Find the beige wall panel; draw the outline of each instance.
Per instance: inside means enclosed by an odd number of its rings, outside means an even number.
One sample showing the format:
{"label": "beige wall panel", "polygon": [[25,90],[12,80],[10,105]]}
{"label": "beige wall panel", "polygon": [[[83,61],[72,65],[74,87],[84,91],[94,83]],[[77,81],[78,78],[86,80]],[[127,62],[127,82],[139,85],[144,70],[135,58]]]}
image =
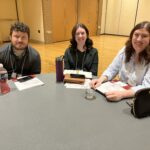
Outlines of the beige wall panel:
{"label": "beige wall panel", "polygon": [[100,35],[101,33],[102,27],[101,29],[102,16],[103,2],[103,0],[99,0],[98,3],[98,14],[97,27],[97,35]]}
{"label": "beige wall panel", "polygon": [[[24,22],[29,25],[31,32],[31,39],[37,41],[44,42],[44,38],[43,21],[42,5],[42,1],[40,0],[22,0],[22,6]],[[39,29],[40,33],[38,31]]]}
{"label": "beige wall panel", "polygon": [[98,21],[98,0],[78,0],[78,22],[83,23],[87,26],[90,32],[90,35],[96,35],[97,31]]}
{"label": "beige wall panel", "polygon": [[105,26],[105,33],[109,34],[122,35],[126,35],[128,36],[132,28],[134,27],[136,14],[138,0],[108,0],[107,2],[107,6]]}
{"label": "beige wall panel", "polygon": [[51,23],[52,27],[52,41],[54,42],[58,41],[62,41],[70,39],[71,35],[71,32],[72,28],[76,22],[77,15],[76,6],[76,0],[52,0],[51,3],[51,14],[52,18],[50,18]]}
{"label": "beige wall panel", "polygon": [[64,40],[65,31],[64,30],[64,21],[65,17],[64,6],[65,8],[64,4],[64,0],[51,0],[51,8],[50,8],[51,10],[52,18],[48,18],[51,19],[48,21],[51,21],[52,27],[52,38],[53,42],[57,41],[61,41]]}
{"label": "beige wall panel", "polygon": [[17,19],[16,6],[15,0],[0,0],[0,19],[9,19],[16,20]]}
{"label": "beige wall panel", "polygon": [[19,21],[25,22],[24,21],[24,17],[23,6],[22,2],[24,1],[20,0],[17,0],[17,4],[18,12],[18,17]]}
{"label": "beige wall panel", "polygon": [[71,32],[74,25],[76,24],[77,20],[77,1],[75,0],[65,0],[65,17],[64,21],[65,29],[65,40],[67,40],[71,38]]}
{"label": "beige wall panel", "polygon": [[0,31],[1,41],[9,41],[9,35],[10,27],[13,22],[17,20],[17,16],[16,5],[15,0],[0,0]]}
{"label": "beige wall panel", "polygon": [[11,24],[12,24],[16,21],[4,21],[0,22],[0,30],[1,38],[3,42],[5,41],[9,41],[10,40],[9,36]]}
{"label": "beige wall panel", "polygon": [[101,25],[101,34],[104,34],[105,32],[105,26],[106,16],[107,4],[107,0],[103,0],[102,5],[102,12]]}
{"label": "beige wall panel", "polygon": [[105,26],[105,33],[112,34],[117,34],[118,32],[119,23],[120,15],[120,10],[121,12],[120,8],[121,4],[121,0],[108,0],[107,3],[106,19]]}
{"label": "beige wall panel", "polygon": [[136,24],[143,21],[150,21],[150,0],[139,0],[138,12],[137,13]]}
{"label": "beige wall panel", "polygon": [[130,32],[134,26],[135,22],[135,19],[137,7],[137,1],[139,0],[122,0],[121,8],[120,17],[119,24],[118,35],[127,35],[127,37],[130,33]]}
{"label": "beige wall panel", "polygon": [[44,33],[44,43],[49,44],[47,43],[52,43],[52,32],[51,29],[52,31],[51,24],[51,19],[49,18],[53,18],[51,16],[51,0],[42,0],[42,5],[43,19]]}
{"label": "beige wall panel", "polygon": [[2,35],[0,31],[0,44],[1,44],[3,40],[2,39]]}

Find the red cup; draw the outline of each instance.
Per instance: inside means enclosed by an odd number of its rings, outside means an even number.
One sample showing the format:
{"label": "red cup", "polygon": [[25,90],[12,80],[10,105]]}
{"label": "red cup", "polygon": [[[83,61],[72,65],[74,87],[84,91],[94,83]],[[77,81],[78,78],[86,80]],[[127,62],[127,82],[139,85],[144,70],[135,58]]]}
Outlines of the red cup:
{"label": "red cup", "polygon": [[6,79],[1,79],[0,82],[0,88],[1,94],[5,94],[9,92],[10,92],[10,88],[8,84]]}

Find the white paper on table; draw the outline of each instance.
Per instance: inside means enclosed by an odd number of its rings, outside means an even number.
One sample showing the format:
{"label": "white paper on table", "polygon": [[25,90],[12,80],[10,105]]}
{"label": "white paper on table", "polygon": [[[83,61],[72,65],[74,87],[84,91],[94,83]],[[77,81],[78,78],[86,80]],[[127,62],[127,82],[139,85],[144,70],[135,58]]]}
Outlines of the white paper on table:
{"label": "white paper on table", "polygon": [[38,86],[44,85],[44,83],[36,77],[35,77],[31,79],[23,82],[16,81],[15,84],[19,91],[20,91],[30,88]]}

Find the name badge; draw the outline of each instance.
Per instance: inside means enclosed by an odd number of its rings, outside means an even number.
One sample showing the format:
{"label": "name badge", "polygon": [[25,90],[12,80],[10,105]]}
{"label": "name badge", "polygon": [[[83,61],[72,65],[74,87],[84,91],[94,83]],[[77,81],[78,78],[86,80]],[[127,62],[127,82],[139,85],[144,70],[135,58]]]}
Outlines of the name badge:
{"label": "name badge", "polygon": [[11,78],[16,78],[17,76],[17,75],[14,71],[11,75]]}

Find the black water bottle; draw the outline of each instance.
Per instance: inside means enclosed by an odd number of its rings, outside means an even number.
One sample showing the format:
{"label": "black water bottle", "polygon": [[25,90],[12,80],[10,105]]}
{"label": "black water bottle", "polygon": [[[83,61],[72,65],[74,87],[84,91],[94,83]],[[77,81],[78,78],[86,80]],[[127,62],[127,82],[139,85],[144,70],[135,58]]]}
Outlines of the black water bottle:
{"label": "black water bottle", "polygon": [[63,72],[63,56],[59,56],[61,57],[56,57],[56,63],[55,61],[56,65],[56,81],[59,82],[63,82],[64,77]]}

